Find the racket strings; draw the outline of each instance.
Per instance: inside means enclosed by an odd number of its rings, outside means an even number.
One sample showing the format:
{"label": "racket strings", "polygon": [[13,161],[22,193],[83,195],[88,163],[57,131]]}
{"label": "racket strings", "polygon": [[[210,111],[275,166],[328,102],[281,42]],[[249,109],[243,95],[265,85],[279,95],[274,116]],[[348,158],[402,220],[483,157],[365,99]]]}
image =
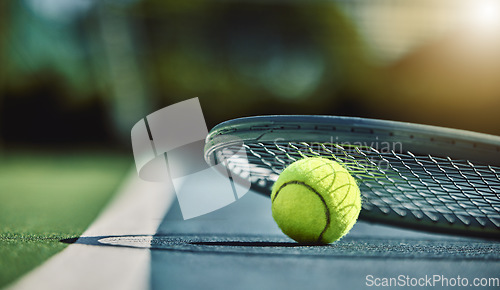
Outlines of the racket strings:
{"label": "racket strings", "polygon": [[[405,180],[411,185],[420,183],[424,187],[419,189],[415,186],[412,187],[416,190],[417,195],[410,195],[410,197],[419,200],[424,198],[424,203],[419,203],[418,208],[422,209],[427,216],[433,221],[437,221],[439,217],[432,213],[436,212],[440,214],[449,222],[453,224],[456,220],[456,215],[461,212],[465,212],[467,216],[476,217],[481,216],[471,212],[472,208],[466,207],[467,198],[460,199],[460,195],[454,194],[453,188],[449,188],[445,186],[445,182],[436,174],[434,170],[429,170],[427,166],[416,156],[412,152],[407,153],[414,158],[413,162],[400,158],[401,163],[403,164],[408,171],[415,178],[412,182],[409,178]],[[461,221],[465,224],[469,224],[470,222],[468,218],[460,217]],[[484,224],[483,219],[477,219],[479,223]],[[431,206],[432,210],[423,210],[428,208]],[[449,174],[445,172],[445,176],[449,177]]]}
{"label": "racket strings", "polygon": [[[459,223],[468,226],[472,224],[482,227],[492,227],[500,230],[500,167],[476,164],[466,160],[453,160],[447,157],[417,155],[410,152],[398,152],[391,150],[381,150],[368,146],[358,146],[342,144],[297,142],[258,142],[243,144],[247,153],[244,158],[228,158],[228,167],[232,172],[250,180],[262,189],[270,192],[273,183],[286,166],[295,161],[307,157],[321,156],[335,160],[347,168],[358,181],[363,197],[363,211],[379,211],[385,214],[396,214],[400,217],[404,218],[410,215],[418,220],[443,221],[450,224]],[[218,150],[217,155],[219,160],[223,160],[223,150]],[[238,148],[234,147],[227,152],[237,152]]]}

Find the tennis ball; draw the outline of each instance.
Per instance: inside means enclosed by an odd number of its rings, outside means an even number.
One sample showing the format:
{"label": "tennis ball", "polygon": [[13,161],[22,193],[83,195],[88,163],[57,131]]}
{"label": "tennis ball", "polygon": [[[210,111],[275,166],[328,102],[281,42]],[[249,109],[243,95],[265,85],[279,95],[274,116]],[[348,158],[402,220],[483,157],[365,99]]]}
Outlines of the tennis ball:
{"label": "tennis ball", "polygon": [[291,238],[300,243],[311,244],[326,244],[334,242],[346,234],[354,225],[358,217],[361,207],[361,200],[359,188],[355,180],[345,168],[337,162],[325,158],[313,157],[299,160],[288,166],[281,174],[273,186],[271,197],[272,203],[272,214],[274,219],[283,232]]}

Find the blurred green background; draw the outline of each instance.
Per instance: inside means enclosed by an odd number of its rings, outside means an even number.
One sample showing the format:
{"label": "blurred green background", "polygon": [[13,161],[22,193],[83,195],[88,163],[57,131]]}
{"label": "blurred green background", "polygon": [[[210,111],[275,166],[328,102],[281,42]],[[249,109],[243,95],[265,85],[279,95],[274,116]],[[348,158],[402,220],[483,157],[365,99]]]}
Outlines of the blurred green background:
{"label": "blurred green background", "polygon": [[130,150],[129,132],[135,122],[155,110],[188,98],[199,97],[209,127],[231,118],[264,114],[322,114],[360,116],[424,123],[472,130],[500,135],[498,108],[500,104],[500,39],[498,3],[491,0],[468,1],[396,0],[302,1],[160,1],[23,0],[19,1],[2,1],[0,20],[1,41],[0,134],[4,147],[16,144],[78,146],[89,144]]}
{"label": "blurred green background", "polygon": [[63,247],[59,239],[79,235],[94,218],[116,189],[125,171],[133,164],[129,131],[137,121],[156,110],[183,100],[198,96],[209,128],[227,119],[264,114],[320,114],[370,117],[444,126],[500,135],[500,4],[495,0],[335,0],[310,1],[290,0],[249,1],[71,0],[5,0],[0,2],[0,248],[0,287],[38,264]]}

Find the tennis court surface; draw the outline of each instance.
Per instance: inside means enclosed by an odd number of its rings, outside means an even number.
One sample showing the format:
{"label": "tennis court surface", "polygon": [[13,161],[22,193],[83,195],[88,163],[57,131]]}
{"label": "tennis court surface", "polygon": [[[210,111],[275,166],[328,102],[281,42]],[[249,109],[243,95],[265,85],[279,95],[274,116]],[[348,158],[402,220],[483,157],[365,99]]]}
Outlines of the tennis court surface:
{"label": "tennis court surface", "polygon": [[[12,285],[12,289],[194,289],[358,289],[389,285],[401,288],[420,286],[426,288],[453,289],[465,284],[478,289],[498,289],[498,275],[500,268],[500,244],[496,241],[426,233],[374,224],[359,221],[347,236],[335,243],[325,246],[301,246],[283,235],[272,219],[269,198],[252,191],[233,204],[212,213],[185,221],[170,185],[145,182],[132,173],[124,182],[116,197],[94,224],[77,240],[62,252],[34,271]],[[202,182],[195,190],[210,191]]]}

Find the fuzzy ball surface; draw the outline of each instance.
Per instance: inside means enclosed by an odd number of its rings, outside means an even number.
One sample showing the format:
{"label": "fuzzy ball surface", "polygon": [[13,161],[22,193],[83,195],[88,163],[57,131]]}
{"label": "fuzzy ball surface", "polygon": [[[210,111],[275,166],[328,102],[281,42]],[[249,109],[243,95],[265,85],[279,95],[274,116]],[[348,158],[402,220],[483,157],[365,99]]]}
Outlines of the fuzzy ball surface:
{"label": "fuzzy ball surface", "polygon": [[309,244],[327,244],[338,240],[350,230],[356,222],[361,208],[361,198],[359,188],[355,180],[347,170],[337,162],[322,157],[311,157],[296,161],[288,166],[281,174],[273,186],[271,197],[273,218],[284,233],[291,238],[300,243]]}

